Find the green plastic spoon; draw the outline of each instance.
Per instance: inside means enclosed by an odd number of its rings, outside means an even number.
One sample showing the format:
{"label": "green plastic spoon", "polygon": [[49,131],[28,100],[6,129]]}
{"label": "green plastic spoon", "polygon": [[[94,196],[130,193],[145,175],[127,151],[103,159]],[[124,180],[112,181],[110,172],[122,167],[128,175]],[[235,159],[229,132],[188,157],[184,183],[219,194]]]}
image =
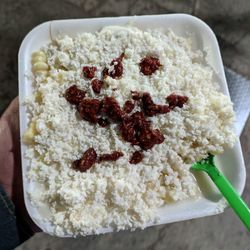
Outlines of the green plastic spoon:
{"label": "green plastic spoon", "polygon": [[207,158],[200,161],[192,165],[191,169],[194,170],[198,170],[205,171],[210,177],[225,198],[247,228],[250,232],[250,210],[247,205],[241,198],[240,196],[235,190],[224,175],[217,169],[214,163],[214,156],[210,154]]}

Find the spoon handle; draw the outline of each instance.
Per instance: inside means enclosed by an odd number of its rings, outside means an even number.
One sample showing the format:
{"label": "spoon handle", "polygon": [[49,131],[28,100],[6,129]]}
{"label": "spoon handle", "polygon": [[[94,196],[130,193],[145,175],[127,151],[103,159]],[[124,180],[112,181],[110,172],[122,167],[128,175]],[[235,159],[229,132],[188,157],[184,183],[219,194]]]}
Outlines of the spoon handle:
{"label": "spoon handle", "polygon": [[230,183],[224,175],[214,166],[209,169],[211,171],[206,171],[215,184],[226,199],[230,205],[234,210],[241,220],[245,225],[250,232],[250,210],[247,205],[242,199],[239,194],[238,194]]}

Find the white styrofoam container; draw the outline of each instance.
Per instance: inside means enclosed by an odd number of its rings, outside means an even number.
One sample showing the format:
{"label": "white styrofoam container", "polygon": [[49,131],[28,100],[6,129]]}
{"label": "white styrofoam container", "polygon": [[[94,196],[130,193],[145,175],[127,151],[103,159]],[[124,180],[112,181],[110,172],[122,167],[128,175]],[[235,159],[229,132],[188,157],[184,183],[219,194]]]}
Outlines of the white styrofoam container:
{"label": "white styrofoam container", "polygon": [[[31,66],[31,54],[50,42],[58,36],[67,35],[74,36],[80,33],[97,31],[106,26],[113,25],[125,25],[129,24],[137,27],[143,30],[148,28],[164,30],[171,29],[178,35],[185,37],[191,37],[194,49],[199,49],[205,52],[208,63],[215,71],[214,76],[219,83],[221,90],[224,94],[229,95],[220,52],[216,38],[209,26],[199,19],[190,15],[182,14],[169,14],[167,15],[137,16],[125,17],[101,18],[51,21],[46,22],[36,27],[30,31],[23,41],[19,51],[19,91],[20,113],[20,131],[21,135],[26,131],[28,121],[27,112],[23,104],[24,98],[32,94],[32,81],[30,77],[32,75]],[[222,212],[226,206],[221,196],[213,184],[204,173],[198,173],[196,176],[201,189],[203,192],[203,197],[197,200],[189,200],[167,205],[159,209],[160,220],[158,224],[162,224],[180,221],[212,215]],[[223,155],[216,158],[217,164],[239,193],[243,192],[246,176],[244,163],[240,144],[238,139],[235,145],[232,149],[226,150]],[[28,162],[24,156],[26,147],[22,142],[21,147],[24,196],[26,207],[30,216],[37,225],[44,231],[53,235],[54,225],[46,222],[42,219],[49,217],[49,210],[46,206],[38,209],[32,205],[27,194],[28,189],[36,191],[36,185],[27,181]],[[102,228],[98,233],[113,232],[112,228]],[[71,235],[63,235],[68,238]]]}

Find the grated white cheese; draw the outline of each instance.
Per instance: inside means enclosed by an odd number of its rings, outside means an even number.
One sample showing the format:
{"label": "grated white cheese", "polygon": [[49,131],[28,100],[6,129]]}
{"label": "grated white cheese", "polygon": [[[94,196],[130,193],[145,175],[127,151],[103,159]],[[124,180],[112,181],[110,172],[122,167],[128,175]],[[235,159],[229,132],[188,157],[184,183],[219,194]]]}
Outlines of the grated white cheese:
{"label": "grated white cheese", "polygon": [[[44,192],[30,193],[31,201],[37,205],[44,203],[49,206],[51,213],[50,221],[55,225],[55,234],[60,235],[65,233],[72,235],[95,233],[102,227],[112,227],[118,230],[130,228],[142,227],[157,220],[157,208],[171,202],[199,196],[199,189],[195,179],[189,171],[191,164],[207,155],[207,153],[218,154],[223,152],[224,148],[233,146],[236,138],[232,128],[234,116],[230,99],[218,91],[218,84],[214,81],[212,69],[202,63],[204,55],[199,51],[191,51],[191,40],[178,37],[171,31],[165,33],[158,31],[144,31],[130,27],[106,27],[102,31],[94,33],[84,33],[73,38],[66,36],[43,48],[50,69],[47,75],[35,75],[34,94],[25,104],[32,115],[32,128],[29,133],[33,132],[33,143],[29,144],[26,156],[30,161],[29,177],[31,181],[39,183]],[[87,96],[101,99],[106,95],[115,97],[121,106],[129,99],[131,90],[149,92],[156,103],[164,104],[167,95],[174,93],[188,96],[189,101],[182,109],[176,108],[170,113],[149,118],[155,128],[159,128],[165,138],[164,142],[145,152],[145,156],[142,162],[136,165],[129,164],[130,157],[137,148],[122,140],[115,124],[103,128],[80,119],[74,106],[68,103],[63,95],[66,89],[73,84],[87,91]],[[122,52],[126,53],[123,61],[124,73],[120,80],[107,77],[100,95],[94,94],[89,81],[82,76],[82,66],[97,66],[97,78],[101,78],[101,72],[104,67],[109,67],[109,72],[114,69],[108,65],[113,59],[119,57]],[[125,155],[115,162],[103,162],[82,173],[71,169],[72,162],[80,158],[89,147],[94,147],[98,154],[121,150]],[[162,68],[149,77],[140,73],[138,64],[145,55],[151,55],[159,58]]]}

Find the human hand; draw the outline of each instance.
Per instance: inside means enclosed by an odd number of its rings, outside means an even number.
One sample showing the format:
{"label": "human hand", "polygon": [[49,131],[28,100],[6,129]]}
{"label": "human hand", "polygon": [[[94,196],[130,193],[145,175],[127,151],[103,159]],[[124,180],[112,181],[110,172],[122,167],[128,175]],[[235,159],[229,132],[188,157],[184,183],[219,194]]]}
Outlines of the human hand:
{"label": "human hand", "polygon": [[29,216],[24,203],[23,190],[21,165],[20,144],[19,121],[19,107],[18,98],[16,97],[11,103],[4,113],[0,119],[0,184],[5,190],[9,197],[13,202],[15,206],[17,218],[18,226],[20,226],[20,230],[25,234],[24,237],[29,237],[35,233],[33,232],[41,231],[33,222]]}

